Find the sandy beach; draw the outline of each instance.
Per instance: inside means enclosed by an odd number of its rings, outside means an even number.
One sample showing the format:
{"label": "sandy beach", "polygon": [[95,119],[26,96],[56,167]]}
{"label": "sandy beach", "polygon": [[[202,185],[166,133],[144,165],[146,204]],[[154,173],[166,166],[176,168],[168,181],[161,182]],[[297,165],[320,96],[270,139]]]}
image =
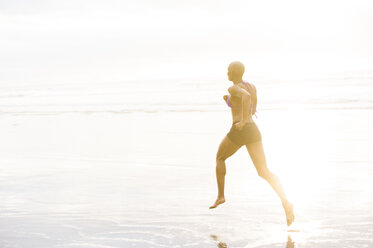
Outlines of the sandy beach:
{"label": "sandy beach", "polygon": [[[252,248],[277,247],[371,247],[373,243],[373,190],[371,186],[373,156],[371,150],[373,143],[373,106],[369,98],[372,88],[372,79],[327,79],[319,83],[332,92],[336,85],[345,85],[336,90],[333,98],[327,97],[331,93],[323,91],[315,97],[311,94],[289,93],[281,82],[260,81],[256,84],[263,100],[259,101],[257,124],[262,134],[268,165],[280,178],[295,206],[296,220],[293,226],[287,228],[280,202],[265,181],[258,177],[246,150],[242,148],[232,157],[227,160],[226,203],[213,210],[208,208],[217,195],[215,176],[215,155],[220,141],[229,130],[231,123],[229,110],[221,99],[227,84],[210,80],[203,84],[203,80],[182,80],[167,92],[149,91],[149,99],[142,105],[127,92],[125,84],[90,87],[88,91],[65,87],[29,89],[3,89],[1,98],[0,121],[0,246],[5,248],[82,247],[90,248],[141,247],[244,247]],[[309,92],[318,89],[317,82],[301,81],[294,92]],[[277,102],[276,92],[282,96],[285,102]]]}
{"label": "sandy beach", "polygon": [[[336,1],[277,1],[211,0],[199,1],[145,0],[133,1],[111,0],[14,0],[0,2],[0,179],[0,248],[303,248],[373,248],[373,4],[372,0]],[[287,198],[294,204],[295,222],[289,227],[279,198],[269,184],[258,175],[245,146],[226,160],[225,202],[214,209],[209,209],[217,199],[216,156],[219,145],[232,126],[232,112],[234,121],[241,119],[240,108],[230,109],[224,100],[230,93],[233,107],[240,106],[235,94],[242,95],[242,107],[248,98],[255,105],[255,96],[238,89],[228,87],[245,81],[256,86],[257,112],[253,119],[260,131],[268,168],[280,179],[286,197],[274,176],[265,169],[259,143],[249,147],[261,175],[268,180],[283,200]],[[221,196],[224,164],[219,153],[218,170]],[[228,142],[222,153],[235,147]]]}

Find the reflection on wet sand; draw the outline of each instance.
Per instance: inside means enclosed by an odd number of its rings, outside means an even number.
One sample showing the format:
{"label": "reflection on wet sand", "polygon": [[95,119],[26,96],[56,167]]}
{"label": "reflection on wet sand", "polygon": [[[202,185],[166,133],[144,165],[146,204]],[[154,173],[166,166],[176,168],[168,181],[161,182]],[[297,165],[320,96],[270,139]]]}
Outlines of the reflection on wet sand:
{"label": "reflection on wet sand", "polygon": [[217,247],[220,248],[227,248],[227,244],[219,240],[219,238],[215,235],[210,235],[210,237],[214,240],[218,242]]}
{"label": "reflection on wet sand", "polygon": [[[218,237],[219,236],[214,235],[210,235],[210,236],[213,240],[217,241],[217,247],[220,248],[228,248],[227,244],[226,243],[221,241]],[[295,248],[295,243],[292,239],[291,235],[289,234],[288,233],[288,237],[287,241],[286,246],[285,248]]]}
{"label": "reflection on wet sand", "polygon": [[295,246],[295,242],[293,242],[291,235],[288,235],[288,240],[286,246],[286,248],[294,248]]}

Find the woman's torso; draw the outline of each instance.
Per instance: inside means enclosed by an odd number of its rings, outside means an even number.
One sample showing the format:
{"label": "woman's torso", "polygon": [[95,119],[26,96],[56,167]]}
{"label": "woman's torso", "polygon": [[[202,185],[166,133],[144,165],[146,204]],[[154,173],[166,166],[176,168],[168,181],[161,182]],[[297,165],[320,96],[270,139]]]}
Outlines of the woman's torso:
{"label": "woman's torso", "polygon": [[[231,108],[233,124],[234,122],[238,122],[241,120],[242,110],[242,97],[232,96],[231,95],[230,100],[232,106]],[[254,122],[252,117],[251,110],[250,106],[252,106],[252,101],[251,103],[252,97],[250,97],[249,100],[246,116],[247,114],[248,116],[247,122]],[[244,89],[251,94],[254,93],[252,89],[254,89],[247,84],[249,83],[240,83],[236,86],[238,86]]]}

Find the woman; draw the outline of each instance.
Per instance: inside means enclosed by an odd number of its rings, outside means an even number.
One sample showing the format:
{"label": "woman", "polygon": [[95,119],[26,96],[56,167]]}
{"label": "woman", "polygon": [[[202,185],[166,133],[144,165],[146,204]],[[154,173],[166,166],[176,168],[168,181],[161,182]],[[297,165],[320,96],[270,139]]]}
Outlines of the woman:
{"label": "woman", "polygon": [[216,175],[218,187],[218,195],[217,199],[210,209],[215,208],[219,205],[225,202],[224,191],[225,176],[226,172],[225,160],[234,154],[241,146],[245,145],[259,176],[267,181],[278,195],[285,211],[287,223],[288,227],[294,220],[293,205],[288,200],[277,176],[270,171],[267,167],[266,160],[263,148],[261,134],[257,126],[253,120],[251,115],[255,114],[257,102],[256,89],[254,85],[243,81],[242,77],[244,73],[244,65],[240,62],[232,62],[228,68],[228,79],[235,84],[228,89],[231,96],[223,96],[226,103],[231,107],[233,123],[229,132],[222,141],[219,147],[216,158]]}

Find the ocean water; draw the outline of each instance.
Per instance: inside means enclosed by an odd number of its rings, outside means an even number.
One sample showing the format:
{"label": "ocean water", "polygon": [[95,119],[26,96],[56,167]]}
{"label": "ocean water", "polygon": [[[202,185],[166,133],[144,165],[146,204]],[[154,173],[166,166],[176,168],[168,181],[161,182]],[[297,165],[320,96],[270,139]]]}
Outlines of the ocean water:
{"label": "ocean water", "polygon": [[[207,112],[226,111],[222,104],[222,94],[227,94],[227,87],[232,84],[224,78],[188,79],[170,79],[153,81],[149,80],[122,82],[82,83],[62,83],[19,84],[15,86],[5,84],[0,86],[0,114],[49,114],[72,113],[98,113],[169,112]],[[315,108],[320,109],[368,109],[372,107],[373,80],[373,72],[366,71],[359,73],[346,73],[339,75],[300,79],[283,80],[259,77],[248,80],[258,86],[259,107],[261,110],[273,109]]]}
{"label": "ocean water", "polygon": [[0,247],[54,247],[237,247],[373,247],[373,156],[371,152],[373,145],[373,75],[366,72],[308,79],[277,80],[262,78],[252,79],[258,90],[258,116],[255,120],[261,132],[268,165],[280,178],[289,197],[295,204],[296,222],[287,228],[280,202],[270,187],[258,176],[246,150],[242,148],[227,161],[226,192],[227,202],[212,211],[208,208],[215,200],[217,192],[215,176],[215,156],[219,144],[231,126],[231,115],[222,98],[230,83],[223,79],[180,79],[157,81],[115,82],[68,84],[49,84],[13,86],[1,86],[0,101]]}

